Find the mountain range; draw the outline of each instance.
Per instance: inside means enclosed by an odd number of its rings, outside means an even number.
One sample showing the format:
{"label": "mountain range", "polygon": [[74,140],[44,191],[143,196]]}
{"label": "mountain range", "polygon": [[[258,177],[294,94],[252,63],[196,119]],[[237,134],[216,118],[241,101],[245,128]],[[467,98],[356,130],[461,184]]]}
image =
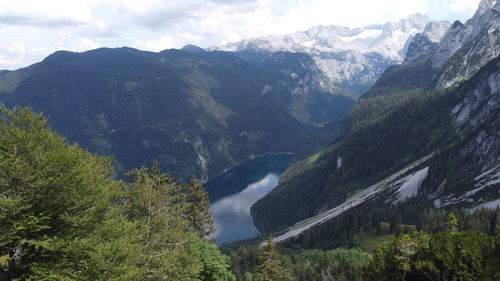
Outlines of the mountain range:
{"label": "mountain range", "polygon": [[159,166],[183,181],[195,175],[202,183],[239,163],[259,155],[282,152],[296,153],[297,162],[284,173],[277,188],[257,202],[251,209],[256,226],[263,232],[277,234],[277,241],[300,239],[306,233],[325,230],[324,225],[360,210],[377,212],[382,207],[387,216],[395,210],[409,223],[426,208],[497,206],[500,181],[499,100],[500,4],[495,0],[483,0],[473,17],[465,23],[432,22],[427,16],[416,14],[396,22],[359,28],[320,26],[292,34],[265,36],[206,50],[192,45],[156,53],[127,48],[103,48],[80,53],[58,51],[37,64],[18,70],[0,72],[0,102],[10,106],[28,106],[47,115],[53,128],[69,140],[99,154],[112,156],[119,173],[159,160]]}
{"label": "mountain range", "polygon": [[354,104],[355,97],[343,91],[324,77],[309,56],[298,53],[275,53],[257,66],[228,52],[206,52],[193,46],[187,46],[181,50],[167,50],[157,53],[145,52],[130,48],[100,49],[79,53],[60,51],[51,55],[41,62],[20,70],[0,73],[0,101],[9,106],[28,106],[47,115],[54,129],[69,140],[99,154],[113,156],[118,171],[123,172],[142,165],[149,165],[156,158],[163,169],[171,172],[179,179],[187,180],[194,175],[203,182],[237,163],[265,153],[282,152],[296,152],[321,134],[330,135],[338,132],[323,132],[322,126],[332,122],[341,124]]}
{"label": "mountain range", "polygon": [[362,94],[371,87],[389,65],[403,62],[410,44],[418,33],[423,34],[430,43],[437,43],[444,35],[450,25],[447,21],[435,22],[431,21],[429,17],[421,14],[415,14],[396,22],[388,22],[382,25],[374,25],[361,28],[352,28],[340,26],[317,26],[305,31],[282,35],[273,35],[250,39],[235,43],[231,43],[225,46],[210,48],[217,50],[233,51],[244,56],[271,53],[278,51],[296,52],[309,54],[329,79],[347,91]]}
{"label": "mountain range", "polygon": [[278,242],[293,238],[299,240],[328,232],[335,223],[347,216],[353,221],[352,214],[357,212],[357,216],[383,209],[383,219],[389,221],[391,213],[396,212],[405,223],[415,223],[415,219],[426,209],[455,208],[462,207],[474,210],[480,206],[493,208],[500,205],[500,142],[499,118],[500,114],[499,29],[499,6],[496,1],[484,0],[473,17],[464,24],[455,21],[438,44],[420,44],[429,40],[425,32],[416,34],[409,46],[407,58],[403,64],[389,67],[375,84],[350,113],[349,132],[345,138],[333,143],[309,157],[296,163],[286,171],[280,180],[279,186],[252,206],[252,214],[257,227],[264,232],[276,232]]}

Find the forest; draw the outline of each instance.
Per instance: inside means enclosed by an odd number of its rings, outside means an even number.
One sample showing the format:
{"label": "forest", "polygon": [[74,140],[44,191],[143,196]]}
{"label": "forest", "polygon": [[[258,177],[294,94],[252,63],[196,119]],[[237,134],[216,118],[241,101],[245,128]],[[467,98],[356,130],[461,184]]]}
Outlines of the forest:
{"label": "forest", "polygon": [[2,173],[0,189],[0,280],[222,280],[234,280],[227,263],[227,259],[207,237],[214,231],[207,194],[195,180],[188,184],[175,181],[171,176],[160,171],[156,163],[150,168],[135,169],[127,174],[128,181],[118,181],[109,158],[96,156],[54,134],[48,126],[45,118],[26,108],[8,109],[2,106],[0,121],[0,169]]}
{"label": "forest", "polygon": [[53,132],[42,115],[20,107],[9,109],[2,107],[0,121],[0,169],[2,173],[0,190],[0,280],[246,280],[262,281],[281,280],[495,280],[499,278],[500,259],[499,210],[481,210],[471,213],[461,208],[450,212],[427,210],[421,214],[413,226],[396,210],[388,214],[374,207],[364,215],[354,211],[279,245],[275,244],[270,236],[263,246],[252,244],[237,247],[223,246],[224,254],[213,243],[211,235],[215,231],[210,211],[208,195],[195,179],[186,184],[161,171],[155,161],[151,166],[132,170],[125,175],[126,180],[118,180],[109,158],[94,155],[67,141]]}

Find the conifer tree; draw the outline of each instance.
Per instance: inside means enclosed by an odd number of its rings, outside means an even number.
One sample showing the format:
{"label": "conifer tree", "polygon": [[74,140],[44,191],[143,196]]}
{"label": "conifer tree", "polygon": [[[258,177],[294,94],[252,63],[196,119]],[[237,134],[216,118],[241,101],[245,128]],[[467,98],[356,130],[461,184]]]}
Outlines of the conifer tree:
{"label": "conifer tree", "polygon": [[196,238],[195,234],[189,231],[189,223],[184,215],[187,209],[187,205],[183,200],[183,185],[173,181],[172,177],[168,174],[161,173],[156,160],[150,169],[144,167],[131,171],[127,175],[133,177],[128,198],[129,203],[130,217],[138,226],[140,230],[142,243],[146,247],[141,254],[144,280],[190,280],[195,278],[201,269],[197,259],[196,255],[188,245],[190,241]]}
{"label": "conifer tree", "polygon": [[155,160],[151,168],[142,167],[127,174],[132,177],[128,195],[130,218],[139,226],[142,242],[145,248],[141,254],[143,273],[143,280],[198,280],[209,281],[216,280],[225,281],[234,280],[234,276],[229,269],[226,256],[222,255],[215,245],[211,245],[207,239],[201,239],[214,232],[207,194],[201,186],[194,179],[190,186],[174,181],[171,175],[161,172]]}
{"label": "conifer tree", "polygon": [[195,177],[193,176],[190,184],[186,186],[185,199],[187,203],[186,215],[191,227],[193,231],[201,237],[208,237],[215,232],[215,228],[210,207],[210,203],[208,197],[208,195],[204,189],[197,181]]}
{"label": "conifer tree", "polygon": [[413,255],[417,252],[417,241],[408,235],[407,234],[403,234],[396,240],[397,250],[395,257],[398,267],[403,273],[403,280],[405,280],[406,273],[410,271],[412,266],[411,259]]}
{"label": "conifer tree", "polygon": [[282,281],[291,280],[291,276],[287,271],[283,261],[281,257],[271,236],[269,236],[267,242],[264,246],[263,252],[261,254],[259,258],[259,263],[257,267],[258,271],[254,279],[256,281]]}
{"label": "conifer tree", "polygon": [[459,225],[458,220],[456,216],[453,212],[451,212],[447,215],[446,220],[446,230],[450,232],[457,232],[459,229]]}

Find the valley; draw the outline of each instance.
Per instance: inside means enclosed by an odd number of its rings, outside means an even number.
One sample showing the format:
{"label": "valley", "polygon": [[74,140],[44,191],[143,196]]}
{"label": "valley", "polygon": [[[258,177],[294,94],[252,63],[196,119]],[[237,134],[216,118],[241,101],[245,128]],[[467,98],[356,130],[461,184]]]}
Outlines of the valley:
{"label": "valley", "polygon": [[[80,51],[57,50],[36,63],[17,69],[0,71],[0,281],[29,280],[125,280],[247,281],[500,280],[500,0],[480,0],[467,20],[452,22],[420,13],[408,14],[403,18],[355,27],[328,23],[297,30],[228,41],[224,39],[209,48],[188,44],[183,47],[141,50],[139,46],[155,45],[138,39],[131,47],[90,47]],[[229,11],[235,3],[207,3]],[[19,23],[5,23],[0,12],[0,28]],[[210,34],[185,36],[195,41]],[[7,61],[0,44],[0,63]],[[241,10],[258,4],[241,3]],[[164,43],[174,39],[163,37]]]}

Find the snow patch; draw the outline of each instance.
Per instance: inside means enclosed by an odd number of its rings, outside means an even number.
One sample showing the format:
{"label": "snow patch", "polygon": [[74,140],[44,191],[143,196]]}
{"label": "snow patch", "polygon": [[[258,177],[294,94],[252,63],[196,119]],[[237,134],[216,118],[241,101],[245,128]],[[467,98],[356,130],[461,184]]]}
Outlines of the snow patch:
{"label": "snow patch", "polygon": [[353,41],[357,39],[375,38],[376,37],[380,36],[382,34],[382,30],[380,29],[367,29],[360,33],[353,36],[343,37],[341,36],[339,37],[342,41],[347,42]]}
{"label": "snow patch", "polygon": [[311,40],[309,41],[303,42],[300,44],[306,47],[312,47],[316,42],[316,40]]}

